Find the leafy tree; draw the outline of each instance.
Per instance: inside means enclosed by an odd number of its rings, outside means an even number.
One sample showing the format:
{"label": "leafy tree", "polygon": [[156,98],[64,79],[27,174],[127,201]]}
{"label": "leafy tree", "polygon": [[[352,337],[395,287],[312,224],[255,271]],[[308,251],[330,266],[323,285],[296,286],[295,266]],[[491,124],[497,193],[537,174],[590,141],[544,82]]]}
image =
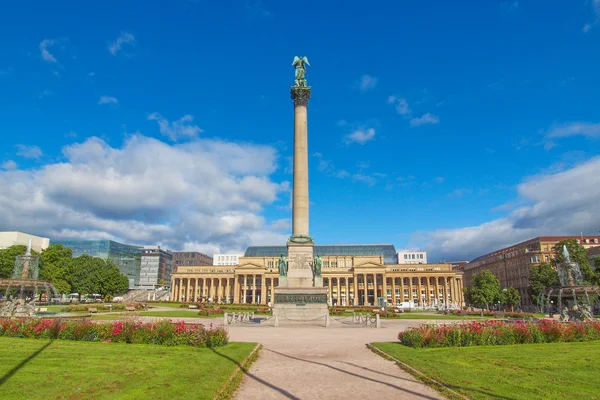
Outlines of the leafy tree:
{"label": "leafy tree", "polygon": [[59,244],[52,244],[40,254],[40,279],[51,281],[59,293],[71,293],[71,277],[72,255],[72,250]]}
{"label": "leafy tree", "polygon": [[598,285],[599,283],[600,285],[600,256],[593,258],[595,273],[595,281],[591,283]]}
{"label": "leafy tree", "polygon": [[529,290],[532,300],[537,304],[540,295],[546,288],[548,288],[559,285],[557,270],[549,263],[541,263],[533,266],[530,272],[529,285]]}
{"label": "leafy tree", "polygon": [[559,264],[564,260],[562,253],[562,248],[565,244],[569,252],[571,261],[577,262],[583,275],[584,283],[591,283],[595,282],[597,278],[595,273],[590,264],[587,254],[587,250],[575,240],[571,239],[569,240],[563,240],[557,243],[552,249],[555,256],[552,262],[552,266],[556,269]]}
{"label": "leafy tree", "polygon": [[5,249],[0,250],[0,278],[11,278],[12,276],[15,264],[15,260],[17,256],[26,254],[27,246],[21,245],[15,245]]}
{"label": "leafy tree", "polygon": [[126,276],[121,274],[117,266],[109,260],[108,262],[98,258],[94,258],[87,255],[82,255],[73,259],[71,273],[72,289],[81,295],[84,294],[99,294],[104,297],[117,295],[125,293],[128,289],[129,282]]}
{"label": "leafy tree", "polygon": [[500,285],[496,276],[492,273],[490,271],[484,270],[474,276],[471,286],[465,290],[465,295],[467,302],[481,308],[485,307],[489,311],[489,304],[493,304],[499,299],[500,293]]}
{"label": "leafy tree", "polygon": [[513,287],[509,287],[502,290],[500,294],[500,300],[503,306],[507,307],[511,307],[511,311],[515,312],[514,311],[514,306],[518,305],[521,301],[519,292]]}

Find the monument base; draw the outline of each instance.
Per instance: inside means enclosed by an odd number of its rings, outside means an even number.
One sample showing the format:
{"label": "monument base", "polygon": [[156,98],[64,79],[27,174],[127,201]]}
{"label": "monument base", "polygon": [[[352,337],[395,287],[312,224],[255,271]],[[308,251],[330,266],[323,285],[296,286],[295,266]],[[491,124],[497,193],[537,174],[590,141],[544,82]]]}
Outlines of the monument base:
{"label": "monument base", "polygon": [[328,289],[323,287],[303,288],[285,288],[279,287],[274,289],[274,294],[273,315],[277,320],[277,324],[313,324],[327,326],[328,309],[327,298]]}

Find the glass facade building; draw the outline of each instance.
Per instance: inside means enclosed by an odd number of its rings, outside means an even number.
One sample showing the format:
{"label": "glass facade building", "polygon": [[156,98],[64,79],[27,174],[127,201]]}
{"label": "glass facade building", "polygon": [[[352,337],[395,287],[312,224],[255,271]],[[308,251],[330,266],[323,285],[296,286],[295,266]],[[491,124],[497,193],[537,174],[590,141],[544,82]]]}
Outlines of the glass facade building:
{"label": "glass facade building", "polygon": [[[384,264],[393,264],[397,263],[395,247],[391,244],[355,245],[347,245],[340,244],[336,245],[314,245],[314,254],[324,256],[377,256],[384,255]],[[286,246],[252,246],[247,248],[244,257],[278,257],[282,254],[287,255],[288,251]]]}
{"label": "glass facade building", "polygon": [[141,264],[141,247],[119,243],[114,241],[106,240],[66,240],[62,241],[53,241],[53,244],[59,244],[72,249],[74,258],[84,254],[105,260],[109,260],[116,264],[122,274],[126,275],[129,281],[129,288],[134,289],[139,285]]}

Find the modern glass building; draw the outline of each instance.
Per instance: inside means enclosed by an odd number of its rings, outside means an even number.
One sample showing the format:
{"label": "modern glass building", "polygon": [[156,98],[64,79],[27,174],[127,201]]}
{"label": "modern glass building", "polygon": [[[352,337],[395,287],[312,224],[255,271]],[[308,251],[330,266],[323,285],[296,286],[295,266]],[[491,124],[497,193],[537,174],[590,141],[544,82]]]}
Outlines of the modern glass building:
{"label": "modern glass building", "polygon": [[[338,244],[336,245],[315,245],[314,250],[314,255],[329,256],[379,256],[384,255],[384,264],[393,264],[397,263],[395,245],[387,244],[377,244],[367,245],[363,244],[355,245],[350,245]],[[287,255],[288,251],[286,246],[252,246],[247,248],[244,257],[279,257],[281,253]]]}
{"label": "modern glass building", "polygon": [[134,289],[139,285],[141,264],[141,247],[119,243],[114,241],[106,240],[66,240],[62,241],[53,241],[52,244],[60,244],[73,250],[73,258],[85,254],[105,260],[110,260],[118,266],[121,273],[127,276],[129,281],[129,288]]}

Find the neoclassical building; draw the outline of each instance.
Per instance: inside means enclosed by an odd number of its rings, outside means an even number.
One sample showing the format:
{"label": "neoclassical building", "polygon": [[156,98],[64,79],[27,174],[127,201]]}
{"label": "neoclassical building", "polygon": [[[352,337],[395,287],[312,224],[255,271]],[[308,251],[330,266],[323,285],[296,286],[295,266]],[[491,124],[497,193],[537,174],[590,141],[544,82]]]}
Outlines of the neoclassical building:
{"label": "neoclassical building", "polygon": [[[411,306],[462,306],[464,302],[462,273],[453,271],[450,264],[398,264],[394,245],[332,245],[330,246],[315,246],[315,254],[320,254],[323,260],[322,273],[324,286],[329,288],[329,304],[343,306],[378,305],[378,299],[386,299],[389,304]],[[182,266],[171,276],[172,301],[195,302],[214,302],[260,304],[266,305],[272,301],[273,289],[278,286],[279,273],[277,267],[277,262],[281,254],[287,254],[286,246],[248,247],[244,255],[236,266]]]}

